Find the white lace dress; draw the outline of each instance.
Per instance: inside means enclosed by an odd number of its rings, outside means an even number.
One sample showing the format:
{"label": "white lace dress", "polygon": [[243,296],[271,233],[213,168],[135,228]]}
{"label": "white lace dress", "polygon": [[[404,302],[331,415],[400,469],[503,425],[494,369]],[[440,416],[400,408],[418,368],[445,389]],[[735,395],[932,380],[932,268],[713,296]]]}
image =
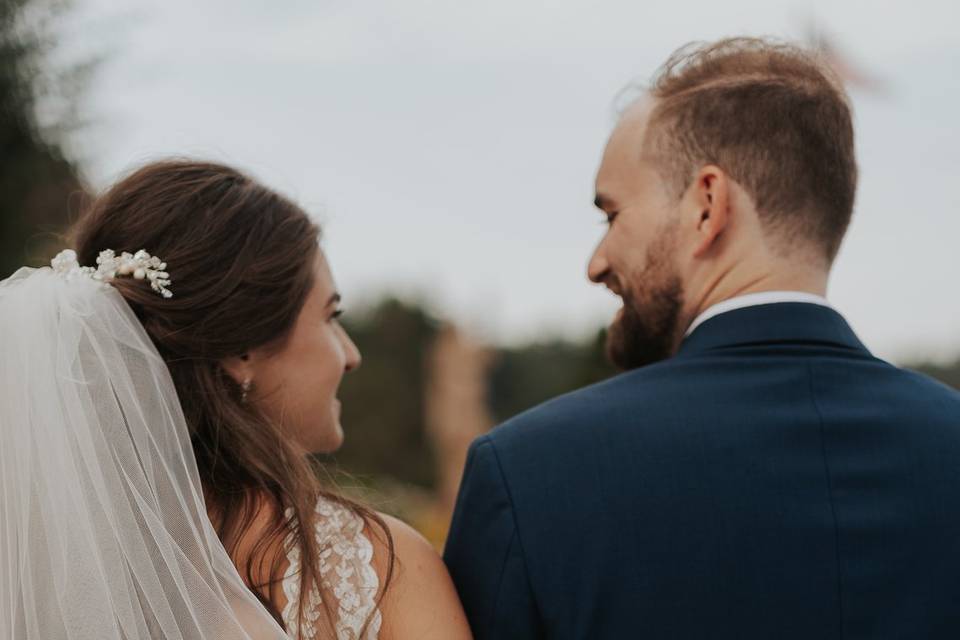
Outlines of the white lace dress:
{"label": "white lace dress", "polygon": [[[345,507],[321,497],[316,506],[317,518],[316,535],[320,550],[319,572],[326,592],[334,595],[336,600],[329,609],[338,613],[335,622],[338,640],[377,640],[382,617],[376,606],[379,578],[372,565],[373,547],[364,532],[364,520]],[[321,600],[320,592],[314,584],[308,595],[309,607],[305,614],[303,628],[297,625],[297,608],[300,597],[300,551],[295,546],[287,555],[289,564],[282,585],[287,603],[282,614],[290,637],[299,640],[319,640],[315,622],[326,613]],[[362,628],[369,618],[369,624],[361,637]],[[293,510],[287,509],[288,518]]]}

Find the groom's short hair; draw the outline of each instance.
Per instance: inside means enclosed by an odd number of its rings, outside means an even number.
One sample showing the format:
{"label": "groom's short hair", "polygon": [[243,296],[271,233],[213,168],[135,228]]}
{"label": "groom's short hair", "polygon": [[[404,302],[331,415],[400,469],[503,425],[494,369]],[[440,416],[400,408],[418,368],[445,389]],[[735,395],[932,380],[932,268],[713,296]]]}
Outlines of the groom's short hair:
{"label": "groom's short hair", "polygon": [[699,168],[710,163],[720,167],[748,192],[766,229],[791,245],[800,240],[822,250],[828,262],[834,259],[851,218],[857,179],[851,108],[840,80],[818,55],[789,44],[754,38],[731,38],[708,44],[693,43],[677,50],[658,71],[648,93],[656,100],[649,122],[644,152],[655,157],[665,182],[680,198]]}

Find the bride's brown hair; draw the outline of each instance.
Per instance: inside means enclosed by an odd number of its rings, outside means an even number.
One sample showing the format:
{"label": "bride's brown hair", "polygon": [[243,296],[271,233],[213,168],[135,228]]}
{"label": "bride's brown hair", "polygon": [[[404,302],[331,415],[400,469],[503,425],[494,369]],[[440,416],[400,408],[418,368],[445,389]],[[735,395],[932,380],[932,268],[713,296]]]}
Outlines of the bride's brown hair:
{"label": "bride's brown hair", "polygon": [[[320,548],[315,536],[316,504],[320,495],[345,506],[360,516],[388,548],[388,566],[379,599],[389,584],[394,565],[394,545],[387,526],[377,513],[324,487],[315,461],[273,422],[242,399],[242,388],[224,370],[219,361],[257,347],[283,345],[314,283],[314,268],[321,230],[299,206],[237,170],[219,164],[182,160],[151,163],[132,173],[90,203],[71,231],[80,264],[94,265],[101,249],[133,252],[142,249],[167,261],[173,298],[163,299],[144,282],[128,278],[113,281],[143,324],[169,368],[188,424],[210,516],[221,540],[232,558],[266,502],[272,520],[239,569],[246,583],[282,626],[283,620],[274,599],[289,535],[302,554],[299,614],[303,616],[311,584],[325,591],[319,572]],[[328,607],[335,598],[321,597],[327,608],[330,637],[335,637],[335,612]]]}

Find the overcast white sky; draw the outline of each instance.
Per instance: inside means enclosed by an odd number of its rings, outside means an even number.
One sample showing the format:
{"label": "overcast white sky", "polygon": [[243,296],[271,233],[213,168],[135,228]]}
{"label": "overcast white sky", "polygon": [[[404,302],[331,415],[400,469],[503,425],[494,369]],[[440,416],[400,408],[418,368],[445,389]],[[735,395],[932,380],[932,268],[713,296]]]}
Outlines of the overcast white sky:
{"label": "overcast white sky", "polygon": [[466,3],[434,0],[286,0],[279,2],[228,0],[75,0],[78,8],[66,26],[67,50],[106,54],[84,107],[91,123],[73,143],[91,184],[102,188],[128,168],[160,155],[189,154],[234,163],[298,200],[324,223],[327,250],[348,307],[386,292],[427,298],[434,308],[490,340],[516,342],[558,334],[576,338],[605,324],[617,306],[611,295],[585,280],[586,260],[603,231],[592,205],[594,172],[613,121],[614,97],[630,81],[645,81],[674,48],[688,41],[740,34],[803,37],[812,19],[828,30],[851,59],[884,83],[883,93],[854,92],[861,180],[854,221],[832,278],[829,296],[877,355],[900,361],[921,357],[948,358],[960,354],[960,183],[960,72],[960,10],[955,2],[778,2],[769,0],[665,3],[505,0]]}

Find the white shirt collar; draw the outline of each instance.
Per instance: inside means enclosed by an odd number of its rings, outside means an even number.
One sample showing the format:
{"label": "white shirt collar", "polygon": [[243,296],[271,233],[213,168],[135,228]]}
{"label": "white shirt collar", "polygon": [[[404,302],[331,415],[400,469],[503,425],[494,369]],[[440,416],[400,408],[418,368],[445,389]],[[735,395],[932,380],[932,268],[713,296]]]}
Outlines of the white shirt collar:
{"label": "white shirt collar", "polygon": [[831,304],[823,297],[812,293],[796,291],[766,291],[739,296],[725,300],[713,305],[701,313],[692,323],[686,332],[685,337],[690,335],[700,324],[718,315],[737,309],[758,305],[786,302],[798,302],[822,305],[833,308]]}

